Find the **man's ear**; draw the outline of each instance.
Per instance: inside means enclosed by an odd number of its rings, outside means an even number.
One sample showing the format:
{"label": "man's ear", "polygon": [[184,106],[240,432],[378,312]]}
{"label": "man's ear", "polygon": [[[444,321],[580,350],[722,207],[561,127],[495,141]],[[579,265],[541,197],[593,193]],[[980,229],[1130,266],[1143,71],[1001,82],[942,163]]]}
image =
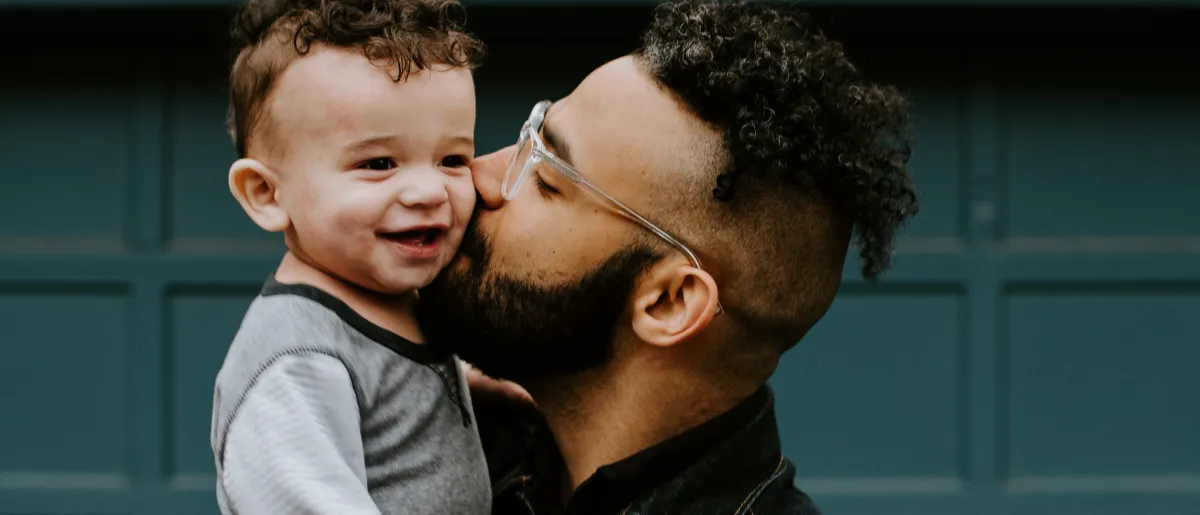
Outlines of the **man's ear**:
{"label": "man's ear", "polygon": [[717,308],[717,286],[709,273],[688,264],[674,266],[656,267],[658,269],[649,272],[640,283],[634,298],[632,328],[641,340],[653,345],[669,346],[690,338],[705,328],[715,315]]}
{"label": "man's ear", "polygon": [[244,158],[236,160],[230,167],[228,178],[229,187],[232,194],[248,215],[256,224],[266,231],[277,232],[285,230],[290,224],[290,217],[279,201],[279,191],[277,187],[278,175],[259,160]]}

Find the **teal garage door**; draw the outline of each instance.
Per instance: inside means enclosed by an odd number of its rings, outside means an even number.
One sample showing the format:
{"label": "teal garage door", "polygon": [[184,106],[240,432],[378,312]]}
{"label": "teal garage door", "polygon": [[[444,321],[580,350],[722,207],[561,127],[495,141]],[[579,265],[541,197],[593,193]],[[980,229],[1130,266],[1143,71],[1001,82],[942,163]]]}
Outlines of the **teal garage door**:
{"label": "teal garage door", "polygon": [[[913,162],[924,209],[901,244],[893,272],[881,285],[863,285],[849,264],[844,291],[824,322],[782,363],[775,379],[785,446],[801,472],[797,482],[832,515],[912,514],[917,515],[1194,515],[1200,512],[1200,162],[1200,82],[1194,54],[1197,40],[1180,34],[1200,20],[1196,13],[1092,10],[958,11],[870,8],[829,11],[868,72],[902,84],[915,98],[921,140]],[[227,193],[224,174],[233,154],[223,133],[226,11],[217,8],[137,9],[102,11],[0,11],[0,41],[8,47],[0,80],[0,338],[0,514],[214,514],[213,469],[207,442],[212,379],[245,307],[279,256],[281,245],[251,225]],[[478,74],[480,151],[508,145],[534,100],[563,96],[592,68],[632,47],[646,7],[484,7],[470,11],[494,56]]]}

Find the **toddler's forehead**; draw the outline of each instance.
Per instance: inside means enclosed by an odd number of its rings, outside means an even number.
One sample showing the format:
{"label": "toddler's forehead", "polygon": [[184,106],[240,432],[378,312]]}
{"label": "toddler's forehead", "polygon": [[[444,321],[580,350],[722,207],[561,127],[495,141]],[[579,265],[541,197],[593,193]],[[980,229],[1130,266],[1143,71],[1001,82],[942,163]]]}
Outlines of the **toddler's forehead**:
{"label": "toddler's forehead", "polygon": [[293,62],[280,78],[276,97],[268,109],[277,129],[294,137],[317,139],[340,138],[356,139],[386,133],[425,135],[440,132],[461,132],[464,125],[474,126],[474,91],[468,71],[457,74],[432,73],[425,71],[411,74],[400,82],[395,80],[395,68],[370,61],[358,50],[325,47]]}

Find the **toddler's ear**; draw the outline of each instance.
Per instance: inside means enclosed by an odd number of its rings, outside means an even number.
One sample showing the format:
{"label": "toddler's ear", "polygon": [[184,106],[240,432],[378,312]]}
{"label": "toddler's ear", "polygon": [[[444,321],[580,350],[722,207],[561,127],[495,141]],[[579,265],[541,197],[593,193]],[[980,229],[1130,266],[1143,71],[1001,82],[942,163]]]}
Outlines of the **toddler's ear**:
{"label": "toddler's ear", "polygon": [[285,230],[290,224],[290,217],[279,201],[279,191],[277,187],[277,174],[260,161],[244,158],[236,161],[230,167],[228,178],[230,191],[251,219],[265,231],[277,232]]}

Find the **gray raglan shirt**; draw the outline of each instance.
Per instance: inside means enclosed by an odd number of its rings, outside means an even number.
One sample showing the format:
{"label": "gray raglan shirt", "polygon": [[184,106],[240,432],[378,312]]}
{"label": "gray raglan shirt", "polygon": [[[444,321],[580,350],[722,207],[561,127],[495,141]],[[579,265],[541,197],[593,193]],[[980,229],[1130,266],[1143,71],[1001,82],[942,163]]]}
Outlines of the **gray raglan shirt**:
{"label": "gray raglan shirt", "polygon": [[364,319],[332,295],[307,285],[282,284],[270,279],[250,306],[216,379],[210,443],[216,460],[218,504],[223,515],[398,514],[481,515],[490,513],[491,493],[487,470],[463,375],[452,356],[441,356],[426,346],[415,344]]}

